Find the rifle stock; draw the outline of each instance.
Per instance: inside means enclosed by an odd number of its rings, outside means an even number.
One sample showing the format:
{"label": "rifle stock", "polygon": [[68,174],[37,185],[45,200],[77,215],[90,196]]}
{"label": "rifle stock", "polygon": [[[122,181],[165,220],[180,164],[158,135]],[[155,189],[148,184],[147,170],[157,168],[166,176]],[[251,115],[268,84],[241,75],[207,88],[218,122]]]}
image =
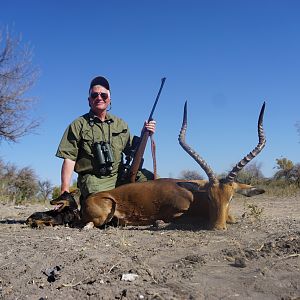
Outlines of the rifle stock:
{"label": "rifle stock", "polygon": [[149,136],[149,131],[145,130],[144,129],[144,133],[143,133],[138,147],[135,153],[130,170],[130,182],[135,182],[137,173],[140,167],[141,161],[142,161],[145,150]]}
{"label": "rifle stock", "polygon": [[[144,129],[142,132],[140,142],[135,153],[131,166],[129,174],[130,180],[130,182],[135,182],[136,180],[136,176],[141,164],[147,143],[150,134],[148,130]],[[152,116],[156,107],[161,92],[165,82],[166,78],[162,78],[161,83],[161,85],[155,101],[149,117],[148,122],[152,121]]]}

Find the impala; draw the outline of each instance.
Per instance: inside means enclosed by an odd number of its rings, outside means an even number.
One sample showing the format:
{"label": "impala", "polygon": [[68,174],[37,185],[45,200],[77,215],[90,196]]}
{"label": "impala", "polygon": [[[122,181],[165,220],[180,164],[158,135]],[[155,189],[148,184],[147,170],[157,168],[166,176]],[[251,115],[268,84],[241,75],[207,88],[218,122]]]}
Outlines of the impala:
{"label": "impala", "polygon": [[[183,148],[200,166],[204,171],[208,177],[208,181],[198,181],[196,187],[194,184],[194,209],[189,210],[192,214],[199,213],[204,209],[208,216],[212,228],[217,229],[226,229],[226,223],[234,223],[234,218],[229,215],[229,206],[235,192],[236,192],[249,197],[264,193],[264,190],[256,188],[250,185],[239,183],[234,181],[239,171],[248,163],[261,152],[265,145],[266,141],[263,129],[263,119],[265,107],[265,103],[264,101],[259,115],[258,124],[258,133],[259,141],[256,147],[252,151],[236,164],[224,179],[218,179],[216,175],[211,168],[200,155],[199,155],[185,142],[185,138],[187,126],[187,103],[185,103],[183,121],[179,137],[179,143]],[[187,186],[189,183],[177,183],[182,186]]]}

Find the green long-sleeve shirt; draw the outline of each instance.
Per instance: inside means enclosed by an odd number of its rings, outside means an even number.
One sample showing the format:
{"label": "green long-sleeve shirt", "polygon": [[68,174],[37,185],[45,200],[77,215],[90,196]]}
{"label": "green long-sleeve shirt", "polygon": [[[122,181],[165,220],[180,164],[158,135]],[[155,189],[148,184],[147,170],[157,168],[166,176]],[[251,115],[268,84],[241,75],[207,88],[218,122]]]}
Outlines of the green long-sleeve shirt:
{"label": "green long-sleeve shirt", "polygon": [[55,156],[62,158],[67,158],[75,161],[75,172],[82,174],[90,173],[99,176],[99,165],[93,152],[93,142],[99,142],[104,141],[110,144],[114,158],[110,175],[113,176],[117,174],[119,166],[122,160],[122,152],[127,152],[131,145],[131,138],[127,123],[121,119],[111,114],[107,114],[106,118],[103,122],[93,115],[92,111],[78,118],[71,123],[66,130],[62,138]]}

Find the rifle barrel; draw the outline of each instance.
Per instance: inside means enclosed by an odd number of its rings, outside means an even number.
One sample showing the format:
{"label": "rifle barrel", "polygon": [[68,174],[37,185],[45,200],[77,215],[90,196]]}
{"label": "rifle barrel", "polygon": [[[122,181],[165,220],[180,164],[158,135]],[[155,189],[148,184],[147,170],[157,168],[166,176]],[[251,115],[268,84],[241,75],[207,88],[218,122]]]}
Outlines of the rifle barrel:
{"label": "rifle barrel", "polygon": [[166,77],[163,77],[161,80],[161,85],[155,101],[150,114],[149,119],[148,117],[148,121],[149,123],[152,119],[153,114],[155,109],[161,93],[163,87],[166,79]]}
{"label": "rifle barrel", "polygon": [[[144,153],[147,142],[149,136],[149,132],[147,130],[143,130],[142,132],[140,141],[136,149],[130,169],[129,174],[130,178],[130,182],[135,182],[136,180],[136,175],[140,166]],[[161,85],[154,104],[151,111],[148,121],[149,123],[152,119],[152,116],[155,109],[160,96],[160,94],[164,85],[166,79],[164,76],[161,81]]]}

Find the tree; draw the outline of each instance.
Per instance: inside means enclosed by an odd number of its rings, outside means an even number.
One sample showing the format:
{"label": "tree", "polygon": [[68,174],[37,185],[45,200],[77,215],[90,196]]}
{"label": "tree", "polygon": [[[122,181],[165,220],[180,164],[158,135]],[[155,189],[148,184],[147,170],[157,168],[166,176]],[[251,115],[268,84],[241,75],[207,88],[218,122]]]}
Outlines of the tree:
{"label": "tree", "polygon": [[262,166],[262,163],[259,163],[255,161],[251,162],[242,169],[237,175],[236,180],[242,183],[253,185],[259,184],[262,180],[264,177],[264,176],[261,170]]}
{"label": "tree", "polygon": [[38,190],[38,182],[37,177],[33,169],[26,167],[19,169],[13,164],[5,164],[0,158],[0,165],[2,168],[0,172],[0,202],[12,202],[18,204],[28,200],[34,200],[37,194]]}
{"label": "tree", "polygon": [[0,181],[1,184],[0,189],[1,197],[11,200],[15,199],[16,193],[15,185],[14,185],[17,175],[17,167],[13,164],[5,164],[1,159],[1,165],[2,165]]}
{"label": "tree", "polygon": [[274,179],[277,180],[284,180],[289,183],[296,184],[300,187],[300,165],[299,163],[295,164],[290,160],[286,158],[282,158],[280,159],[276,159],[277,166],[275,167],[279,170],[274,174]]}
{"label": "tree", "polygon": [[53,200],[54,199],[60,196],[61,194],[61,190],[60,186],[56,186],[53,188],[52,195]]}
{"label": "tree", "polygon": [[39,193],[41,197],[44,202],[49,199],[52,194],[53,190],[53,187],[50,181],[48,180],[44,180],[46,181],[38,181],[39,191]]}
{"label": "tree", "polygon": [[290,175],[289,178],[290,181],[297,184],[300,188],[300,163],[296,163],[298,164],[295,164],[289,175]]}
{"label": "tree", "polygon": [[16,191],[16,201],[17,203],[21,203],[27,200],[33,199],[36,194],[37,194],[38,190],[38,182],[36,174],[34,170],[28,167],[24,167],[18,171],[14,184]]}
{"label": "tree", "polygon": [[197,171],[188,170],[184,170],[182,171],[181,171],[180,175],[180,179],[193,180],[202,180],[203,178],[204,177],[197,172]]}
{"label": "tree", "polygon": [[5,140],[11,142],[15,142],[23,136],[34,131],[39,124],[37,119],[29,117],[29,113],[34,103],[34,99],[24,95],[32,87],[36,80],[38,75],[38,69],[32,66],[32,52],[30,48],[22,44],[20,37],[15,37],[7,30],[0,29],[0,141]]}
{"label": "tree", "polygon": [[294,167],[294,163],[290,160],[286,158],[279,158],[281,159],[276,159],[277,166],[275,167],[279,170],[274,174],[274,179],[283,179],[288,180],[289,176],[289,175]]}

